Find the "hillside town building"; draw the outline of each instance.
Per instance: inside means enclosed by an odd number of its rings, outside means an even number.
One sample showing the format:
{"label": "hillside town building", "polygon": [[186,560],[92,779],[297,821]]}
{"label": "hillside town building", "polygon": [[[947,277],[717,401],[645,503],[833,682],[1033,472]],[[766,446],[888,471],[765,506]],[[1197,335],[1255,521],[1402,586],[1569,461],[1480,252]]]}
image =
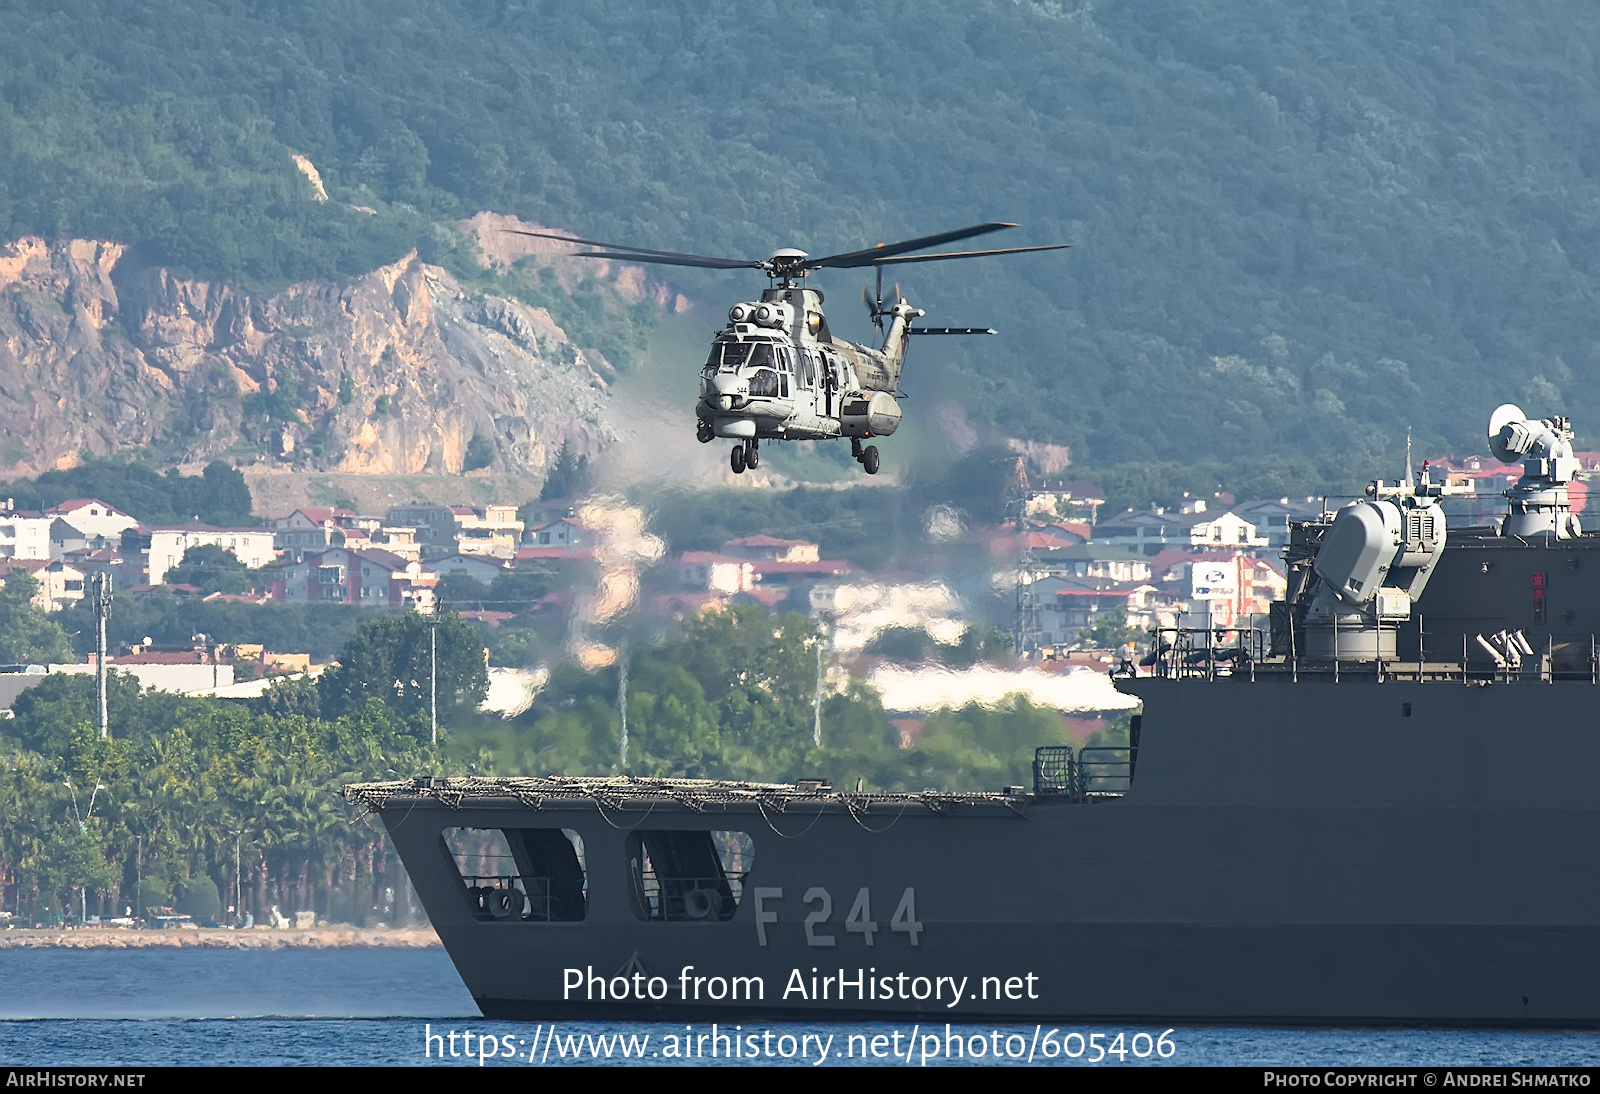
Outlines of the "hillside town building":
{"label": "hillside town building", "polygon": [[259,569],[272,563],[277,557],[273,531],[259,528],[217,528],[199,522],[172,528],[147,528],[137,525],[124,531],[121,544],[123,556],[140,556],[148,585],[164,584],[167,571],[178,565],[189,548],[204,546],[216,546],[229,551],[248,568]]}
{"label": "hillside town building", "polygon": [[25,572],[38,582],[40,588],[31,601],[35,606],[47,612],[60,611],[83,599],[85,594],[85,574],[77,567],[58,560],[31,560],[9,559],[0,562],[0,585],[13,573]]}
{"label": "hillside town building", "polygon": [[411,608],[427,615],[434,609],[437,574],[423,569],[421,564],[377,549],[332,548],[306,554],[300,561],[286,560],[270,568],[267,577],[271,599],[288,604],[334,603],[373,607]]}
{"label": "hillside town building", "polygon": [[9,498],[0,507],[0,558],[10,558],[34,560],[47,560],[51,558],[50,530],[56,518],[43,513],[16,510]]}

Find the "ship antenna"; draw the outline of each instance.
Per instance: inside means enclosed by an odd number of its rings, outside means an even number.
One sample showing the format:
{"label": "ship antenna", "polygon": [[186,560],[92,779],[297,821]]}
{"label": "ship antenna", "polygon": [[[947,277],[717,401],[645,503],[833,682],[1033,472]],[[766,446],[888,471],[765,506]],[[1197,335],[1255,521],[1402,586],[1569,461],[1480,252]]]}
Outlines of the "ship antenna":
{"label": "ship antenna", "polygon": [[1405,474],[1404,482],[1409,487],[1415,487],[1412,464],[1412,439],[1411,430],[1408,426],[1406,445]]}

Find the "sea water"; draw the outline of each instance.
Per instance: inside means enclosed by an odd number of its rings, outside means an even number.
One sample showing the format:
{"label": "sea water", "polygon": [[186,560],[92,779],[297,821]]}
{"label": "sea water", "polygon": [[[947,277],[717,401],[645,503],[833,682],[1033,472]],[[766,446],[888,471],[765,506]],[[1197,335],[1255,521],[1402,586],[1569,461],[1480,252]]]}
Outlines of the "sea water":
{"label": "sea water", "polygon": [[96,950],[0,949],[0,1066],[301,1065],[534,1066],[674,1064],[749,1066],[1020,1064],[1112,1067],[1187,1064],[1361,1066],[1476,1065],[1588,1065],[1600,1060],[1600,1034],[1590,1032],[1314,1029],[1057,1025],[956,1025],[904,1023],[747,1022],[719,1023],[499,1022],[483,1020],[443,950],[359,949],[321,950]]}

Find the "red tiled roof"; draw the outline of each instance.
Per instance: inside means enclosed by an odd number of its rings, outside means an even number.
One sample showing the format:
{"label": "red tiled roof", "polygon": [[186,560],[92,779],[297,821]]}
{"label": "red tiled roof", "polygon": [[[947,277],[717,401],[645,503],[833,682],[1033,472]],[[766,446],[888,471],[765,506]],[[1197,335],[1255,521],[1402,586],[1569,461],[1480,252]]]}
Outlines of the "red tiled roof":
{"label": "red tiled roof", "polygon": [[338,508],[302,508],[295,511],[303,515],[316,524],[321,525],[331,521],[338,515],[351,513],[349,510]]}
{"label": "red tiled roof", "polygon": [[273,535],[273,529],[258,527],[218,527],[195,521],[180,524],[151,527],[140,524],[137,529],[144,532],[171,532],[175,531],[244,534],[256,534]]}
{"label": "red tiled roof", "polygon": [[98,505],[112,512],[120,513],[120,511],[98,499],[88,498],[86,499],[71,499],[47,508],[44,513],[53,515],[92,505]]}
{"label": "red tiled roof", "polygon": [[724,563],[742,565],[755,565],[754,560],[733,557],[712,551],[686,551],[679,556],[681,562],[694,564],[703,563]]}
{"label": "red tiled roof", "polygon": [[514,557],[517,561],[527,561],[545,559],[579,559],[591,557],[593,549],[586,547],[572,547],[551,546],[547,547],[525,547],[517,550]]}
{"label": "red tiled roof", "polygon": [[[1028,546],[1033,549],[1044,550],[1077,546],[1077,542],[1043,532],[1031,531],[1024,535]],[[1082,539],[1088,539],[1087,534]]]}
{"label": "red tiled roof", "polygon": [[1105,495],[1099,487],[1089,482],[1070,480],[1062,480],[1054,481],[1046,480],[1037,484],[1036,489],[1051,493],[1067,493],[1074,499],[1086,501],[1105,501]]}
{"label": "red tiled roof", "polygon": [[848,560],[821,560],[812,562],[752,561],[753,572],[757,574],[775,573],[797,574],[814,573],[826,576],[840,576],[856,572],[856,567]]}
{"label": "red tiled roof", "polygon": [[726,541],[722,546],[736,548],[754,548],[808,546],[814,545],[809,541],[782,539],[763,534],[758,534],[750,536]]}
{"label": "red tiled roof", "polygon": [[150,650],[135,654],[130,654],[108,658],[107,663],[111,665],[120,664],[163,664],[168,665],[201,664],[209,663],[203,653],[197,650],[183,651],[161,651]]}
{"label": "red tiled roof", "polygon": [[234,594],[215,592],[204,597],[203,602],[210,603],[214,602],[239,603],[258,605],[267,603],[271,598],[264,594]]}

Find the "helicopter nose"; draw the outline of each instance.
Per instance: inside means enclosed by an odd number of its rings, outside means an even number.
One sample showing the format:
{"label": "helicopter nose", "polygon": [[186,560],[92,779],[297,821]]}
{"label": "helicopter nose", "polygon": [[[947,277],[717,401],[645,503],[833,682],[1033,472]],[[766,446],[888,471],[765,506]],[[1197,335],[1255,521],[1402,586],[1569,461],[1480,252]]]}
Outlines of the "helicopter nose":
{"label": "helicopter nose", "polygon": [[720,410],[731,410],[734,402],[733,396],[729,395],[721,395],[716,402]]}

